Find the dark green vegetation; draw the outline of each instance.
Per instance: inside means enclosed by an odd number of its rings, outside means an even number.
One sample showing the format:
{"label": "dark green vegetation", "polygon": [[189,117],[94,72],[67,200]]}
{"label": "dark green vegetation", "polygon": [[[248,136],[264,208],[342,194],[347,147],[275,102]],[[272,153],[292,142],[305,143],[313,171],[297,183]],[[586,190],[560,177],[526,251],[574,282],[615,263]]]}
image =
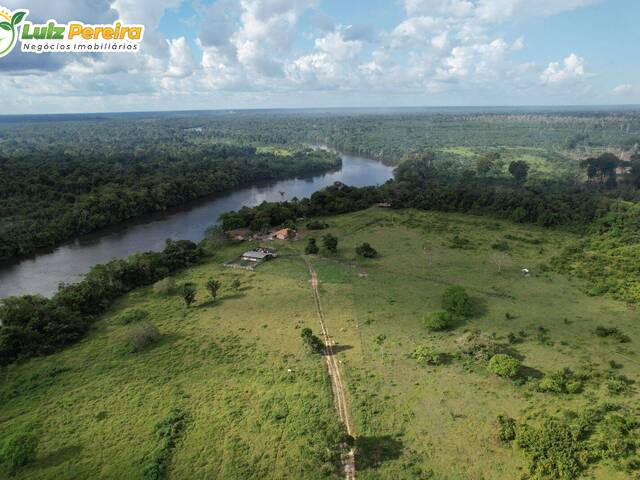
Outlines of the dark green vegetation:
{"label": "dark green vegetation", "polygon": [[[284,154],[258,152],[255,148],[218,144],[186,134],[167,125],[152,133],[143,125],[124,123],[100,125],[99,135],[77,124],[41,128],[52,136],[60,136],[54,143],[42,130],[18,149],[15,138],[0,143],[0,258],[32,253],[36,248],[51,246],[74,236],[86,233],[151,212],[162,211],[202,197],[259,182],[327,171],[339,167],[340,158],[326,151],[301,150]],[[24,126],[18,133],[31,130]]]}
{"label": "dark green vegetation", "polygon": [[[132,255],[128,260],[114,260],[104,265],[97,265],[77,284],[61,285],[57,293],[50,299],[39,296],[10,297],[3,299],[0,308],[0,366],[17,360],[39,355],[46,355],[81,339],[97,316],[103,312],[122,294],[144,285],[149,285],[199,261],[202,256],[202,249],[191,241],[167,241],[163,252],[150,252]],[[140,326],[136,335],[131,338],[129,348],[137,351],[146,347],[157,336],[148,327]],[[121,316],[120,323],[126,324],[144,319],[146,315],[136,311],[128,311]],[[195,297],[195,288],[192,293]]]}

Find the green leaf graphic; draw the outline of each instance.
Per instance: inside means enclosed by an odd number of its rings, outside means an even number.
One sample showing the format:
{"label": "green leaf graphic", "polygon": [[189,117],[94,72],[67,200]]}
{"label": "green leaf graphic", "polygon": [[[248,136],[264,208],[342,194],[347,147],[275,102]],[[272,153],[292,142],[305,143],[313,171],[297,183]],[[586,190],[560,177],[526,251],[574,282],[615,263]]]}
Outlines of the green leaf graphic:
{"label": "green leaf graphic", "polygon": [[21,22],[25,16],[27,12],[23,11],[18,11],[20,12],[16,12],[12,17],[11,24],[15,26]]}
{"label": "green leaf graphic", "polygon": [[7,31],[11,31],[12,29],[12,25],[8,22],[4,21],[6,22],[0,22],[0,28],[1,28]]}

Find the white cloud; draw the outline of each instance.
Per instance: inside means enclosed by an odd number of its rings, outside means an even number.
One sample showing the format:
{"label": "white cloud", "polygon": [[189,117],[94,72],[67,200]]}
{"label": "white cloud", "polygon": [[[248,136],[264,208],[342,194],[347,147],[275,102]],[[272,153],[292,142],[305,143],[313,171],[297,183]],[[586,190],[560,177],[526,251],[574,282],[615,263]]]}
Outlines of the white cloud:
{"label": "white cloud", "polygon": [[182,78],[191,74],[194,69],[194,65],[191,50],[187,43],[185,37],[181,37],[171,40],[167,40],[170,55],[169,66],[165,74],[170,77]]}
{"label": "white cloud", "polygon": [[571,80],[578,80],[583,78],[587,75],[585,67],[585,62],[583,58],[579,57],[574,53],[572,53],[561,62],[551,62],[541,75],[540,78],[543,84],[552,85],[562,83]]}
{"label": "white cloud", "polygon": [[495,78],[499,75],[500,65],[509,50],[509,46],[501,37],[488,43],[454,47],[450,54],[443,62],[443,66],[438,69],[439,76],[444,79],[459,78],[467,78],[474,82],[480,82]]}
{"label": "white cloud", "polygon": [[636,89],[635,89],[634,85],[630,84],[622,84],[613,88],[613,93],[616,95],[625,96],[630,95],[634,93]]}
{"label": "white cloud", "polygon": [[440,31],[444,26],[444,21],[430,16],[416,16],[408,19],[399,24],[391,33],[392,42],[392,46],[399,47],[411,42],[416,43],[426,42],[428,35]]}

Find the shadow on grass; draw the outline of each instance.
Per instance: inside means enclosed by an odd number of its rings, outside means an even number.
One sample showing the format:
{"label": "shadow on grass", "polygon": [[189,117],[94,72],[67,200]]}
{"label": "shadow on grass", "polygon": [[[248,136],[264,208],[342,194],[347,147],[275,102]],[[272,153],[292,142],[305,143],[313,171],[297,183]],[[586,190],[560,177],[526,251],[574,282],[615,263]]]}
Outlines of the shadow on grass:
{"label": "shadow on grass", "polygon": [[332,350],[334,355],[335,354],[352,349],[353,347],[350,345],[338,344],[334,344],[336,345],[332,345]]}
{"label": "shadow on grass", "polygon": [[488,310],[488,305],[486,299],[477,297],[472,297],[473,313],[473,317],[481,317],[488,313],[489,309]]}
{"label": "shadow on grass", "polygon": [[520,376],[526,379],[526,380],[535,379],[541,379],[544,377],[544,373],[541,371],[532,367],[530,367],[523,365],[520,369]]}
{"label": "shadow on grass", "polygon": [[375,469],[379,467],[386,461],[397,459],[401,456],[404,446],[401,441],[389,435],[365,437],[357,437],[355,441],[356,453],[355,461],[357,470]]}
{"label": "shadow on grass", "polygon": [[53,467],[61,464],[67,461],[72,460],[78,456],[82,450],[82,447],[78,445],[71,445],[59,449],[52,452],[38,460],[38,465],[42,467]]}

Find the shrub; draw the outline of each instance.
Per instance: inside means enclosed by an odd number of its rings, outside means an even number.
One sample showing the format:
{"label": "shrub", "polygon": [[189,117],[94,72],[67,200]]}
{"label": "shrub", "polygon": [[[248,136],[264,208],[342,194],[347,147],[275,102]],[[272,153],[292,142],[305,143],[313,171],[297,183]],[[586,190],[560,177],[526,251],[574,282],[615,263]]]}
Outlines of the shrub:
{"label": "shrub", "polygon": [[214,278],[209,278],[206,283],[205,286],[207,290],[210,294],[213,300],[214,301],[215,301],[219,290],[221,287],[221,281],[213,279]]}
{"label": "shrub", "polygon": [[357,255],[367,258],[373,258],[377,256],[377,252],[369,243],[365,242],[360,245],[356,247],[356,251]]}
{"label": "shrub", "polygon": [[309,238],[307,242],[307,244],[305,248],[305,253],[310,255],[317,254],[319,251],[319,247],[317,246],[316,239],[314,238]]}
{"label": "shrub", "polygon": [[35,457],[39,439],[35,432],[22,432],[11,435],[5,439],[0,447],[0,462],[3,463],[11,474],[15,474],[19,469],[32,461]]}
{"label": "shrub", "polygon": [[320,230],[328,228],[329,226],[328,224],[323,222],[317,221],[311,221],[306,224],[307,229],[312,230]]}
{"label": "shrub", "polygon": [[148,312],[144,310],[140,309],[129,309],[119,316],[119,322],[125,325],[132,323],[135,323],[143,320],[148,317]]}
{"label": "shrub", "polygon": [[443,364],[443,355],[434,351],[429,347],[425,345],[418,345],[412,353],[411,356],[414,359],[419,363],[425,365],[433,365],[435,366]]}
{"label": "shrub", "polygon": [[547,392],[561,394],[568,394],[579,393],[583,387],[583,379],[577,375],[569,368],[566,368],[546,375],[539,383],[537,389],[541,392]]}
{"label": "shrub", "polygon": [[503,378],[514,379],[519,375],[521,364],[519,360],[507,354],[495,354],[489,361],[487,368],[490,372]]}
{"label": "shrub", "polygon": [[303,342],[310,352],[315,354],[319,354],[324,353],[325,345],[320,338],[313,334],[312,330],[309,328],[304,328],[301,333],[301,337],[303,340]]}
{"label": "shrub", "polygon": [[451,327],[453,323],[454,319],[452,315],[448,312],[444,311],[428,313],[424,318],[424,324],[426,328],[432,331],[442,331],[447,329]]}
{"label": "shrub", "polygon": [[523,425],[518,428],[516,438],[519,447],[525,450],[530,459],[529,470],[533,479],[547,479],[570,480],[578,478],[585,465],[584,453],[578,438],[578,433],[565,421],[548,416],[540,426]]}
{"label": "shrub", "polygon": [[153,285],[153,289],[154,293],[161,295],[170,295],[174,294],[176,290],[175,281],[174,277],[167,277],[157,282]]}
{"label": "shrub", "polygon": [[628,394],[631,390],[631,384],[634,382],[623,375],[612,375],[608,380],[606,384],[608,392],[614,395],[621,395]]}
{"label": "shrub", "polygon": [[514,419],[509,417],[505,415],[500,415],[497,417],[498,429],[498,439],[503,442],[506,443],[513,441],[516,437],[516,423]]}
{"label": "shrub", "polygon": [[476,331],[471,332],[467,332],[456,339],[456,343],[462,354],[471,357],[476,360],[481,361],[487,361],[496,354],[499,353],[500,349],[494,338],[487,333]]}
{"label": "shrub", "polygon": [[182,285],[180,293],[187,307],[189,307],[195,300],[197,291],[195,284],[191,283],[186,283]]}
{"label": "shrub", "polygon": [[622,332],[616,327],[612,327],[598,326],[595,331],[595,334],[600,337],[612,337],[621,343],[627,343],[631,341],[630,337]]}
{"label": "shrub", "polygon": [[446,289],[442,297],[442,307],[449,313],[460,317],[467,318],[473,315],[473,303],[463,287],[458,286],[454,286]]}
{"label": "shrub", "polygon": [[336,253],[337,252],[338,242],[338,238],[330,234],[328,234],[322,237],[322,241],[324,246],[328,251],[332,253]]}
{"label": "shrub", "polygon": [[127,337],[127,344],[130,351],[134,353],[142,351],[159,341],[161,337],[161,334],[155,326],[149,323],[143,323],[132,330]]}

